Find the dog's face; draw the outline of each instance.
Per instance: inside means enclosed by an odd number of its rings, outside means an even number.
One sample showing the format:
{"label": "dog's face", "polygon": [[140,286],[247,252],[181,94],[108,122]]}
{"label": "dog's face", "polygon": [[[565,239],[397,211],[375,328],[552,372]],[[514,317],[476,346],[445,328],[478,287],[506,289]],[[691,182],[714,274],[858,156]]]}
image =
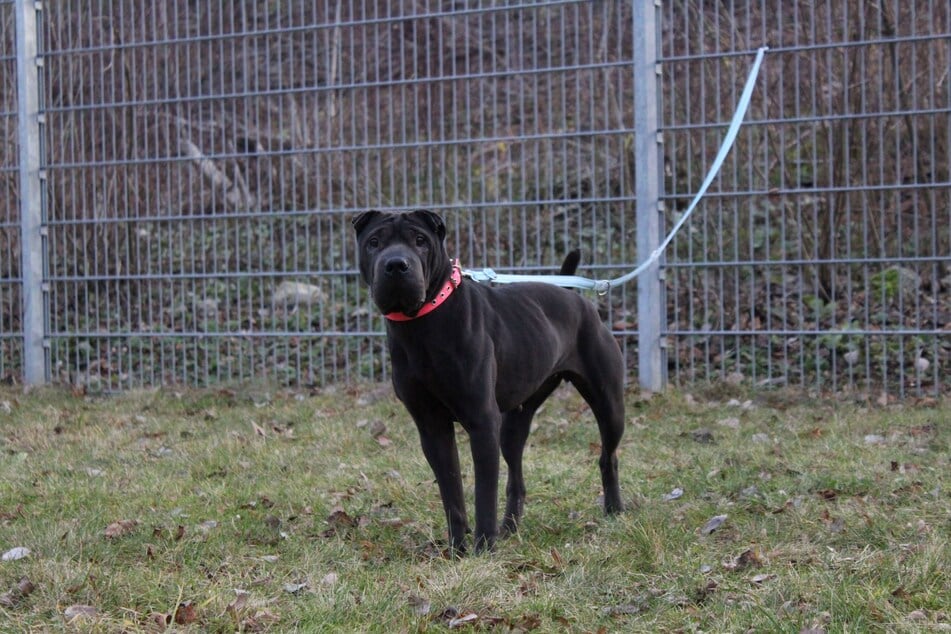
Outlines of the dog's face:
{"label": "dog's face", "polygon": [[352,220],[357,237],[359,264],[362,279],[369,286],[373,300],[382,313],[401,312],[411,317],[416,315],[431,292],[442,283],[450,268],[449,259],[444,247],[445,226],[441,218],[432,211],[419,210],[405,213],[390,213],[378,211],[366,211]]}

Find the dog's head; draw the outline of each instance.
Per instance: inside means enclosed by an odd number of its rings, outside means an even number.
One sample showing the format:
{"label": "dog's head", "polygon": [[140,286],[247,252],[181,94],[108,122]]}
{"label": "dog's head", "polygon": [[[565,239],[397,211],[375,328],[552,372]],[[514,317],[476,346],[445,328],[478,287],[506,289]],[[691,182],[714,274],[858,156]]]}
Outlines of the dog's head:
{"label": "dog's head", "polygon": [[408,212],[385,212],[372,210],[360,214],[352,220],[357,239],[360,275],[370,289],[374,302],[383,313],[401,312],[411,317],[416,315],[426,300],[436,294],[451,272],[451,265],[444,243],[446,231],[442,218],[431,211],[419,210]]}

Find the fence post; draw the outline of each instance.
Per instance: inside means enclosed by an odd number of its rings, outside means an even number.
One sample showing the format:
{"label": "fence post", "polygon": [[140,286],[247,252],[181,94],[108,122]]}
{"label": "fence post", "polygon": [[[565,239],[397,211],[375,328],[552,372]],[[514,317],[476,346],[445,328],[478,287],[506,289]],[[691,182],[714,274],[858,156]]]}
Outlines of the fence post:
{"label": "fence post", "polygon": [[45,346],[45,326],[44,249],[45,245],[43,219],[39,95],[39,67],[43,61],[38,55],[37,34],[37,15],[41,9],[41,3],[36,0],[15,0],[17,97],[18,103],[19,181],[21,236],[21,253],[23,360],[24,381],[28,384],[39,384],[48,381],[47,353]]}
{"label": "fence post", "polygon": [[[633,17],[634,107],[635,137],[634,142],[637,250],[638,261],[643,262],[660,245],[663,222],[663,210],[660,196],[663,185],[661,165],[663,149],[660,129],[659,97],[660,69],[658,58],[658,48],[660,25],[660,0],[634,0]],[[663,389],[666,383],[666,373],[662,335],[666,318],[666,301],[660,260],[646,269],[638,279],[637,289],[638,331],[638,374],[641,387],[655,392]]]}

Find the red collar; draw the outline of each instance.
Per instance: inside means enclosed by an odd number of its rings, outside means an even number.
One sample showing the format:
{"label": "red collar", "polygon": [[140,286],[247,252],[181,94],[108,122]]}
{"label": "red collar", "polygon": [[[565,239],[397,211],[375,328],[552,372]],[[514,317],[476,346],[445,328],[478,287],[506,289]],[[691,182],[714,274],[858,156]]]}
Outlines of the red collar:
{"label": "red collar", "polygon": [[440,306],[462,282],[462,275],[458,260],[452,262],[452,269],[450,277],[434,299],[425,303],[415,316],[409,316],[402,312],[393,312],[385,314],[384,317],[391,321],[409,321],[423,316],[431,312]]}

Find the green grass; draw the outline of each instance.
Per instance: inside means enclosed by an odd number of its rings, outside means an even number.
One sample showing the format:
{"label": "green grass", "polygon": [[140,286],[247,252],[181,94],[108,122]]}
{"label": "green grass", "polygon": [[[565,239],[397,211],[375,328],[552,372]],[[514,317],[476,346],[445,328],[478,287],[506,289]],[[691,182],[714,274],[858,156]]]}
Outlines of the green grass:
{"label": "green grass", "polygon": [[[812,627],[834,632],[951,630],[949,514],[949,401],[871,408],[792,394],[729,394],[754,403],[740,407],[713,390],[629,398],[629,425],[620,454],[623,492],[632,509],[618,518],[605,518],[598,507],[597,432],[586,406],[569,390],[559,391],[539,413],[525,460],[529,499],[520,535],[501,542],[495,553],[452,560],[443,557],[445,525],[437,490],[420,450],[413,424],[386,386],[341,387],[309,395],[245,385],[235,390],[137,392],[93,400],[58,390],[0,391],[0,480],[0,552],[26,546],[29,557],[0,563],[0,631],[161,631],[215,632],[252,631],[444,631],[453,619],[472,619],[463,629],[596,632],[630,631],[795,632]],[[78,605],[92,605],[97,613],[67,623],[66,609]],[[706,520],[723,513],[729,517],[717,531],[701,535]],[[139,522],[110,539],[106,528],[121,519]],[[465,435],[459,434],[470,497],[472,482]],[[24,594],[13,590],[25,576],[33,588]],[[679,486],[683,497],[667,501],[662,497]],[[694,433],[703,427],[713,433],[713,443]]]}

